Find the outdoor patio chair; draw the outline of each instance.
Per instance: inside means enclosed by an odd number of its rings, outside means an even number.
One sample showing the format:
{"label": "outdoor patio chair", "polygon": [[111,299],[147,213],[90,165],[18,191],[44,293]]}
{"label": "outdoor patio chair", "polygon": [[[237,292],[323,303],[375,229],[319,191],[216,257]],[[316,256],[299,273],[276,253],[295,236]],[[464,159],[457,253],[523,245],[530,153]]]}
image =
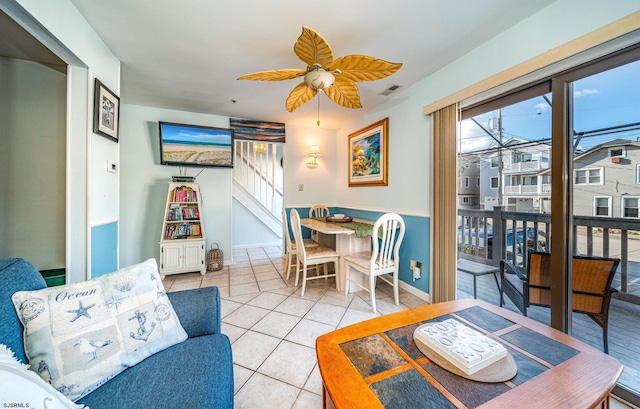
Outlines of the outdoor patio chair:
{"label": "outdoor patio chair", "polygon": [[[598,257],[573,256],[572,289],[572,311],[585,314],[602,327],[604,352],[608,354],[608,339],[607,335],[609,307],[612,293],[617,292],[611,285],[616,270],[620,261],[619,259]],[[504,305],[504,293],[526,317],[527,313],[527,308],[531,305],[550,307],[551,301],[551,257],[549,253],[539,252],[530,252],[529,256],[528,269],[524,271],[507,260],[502,260],[500,264],[501,285],[500,290],[500,306]]]}

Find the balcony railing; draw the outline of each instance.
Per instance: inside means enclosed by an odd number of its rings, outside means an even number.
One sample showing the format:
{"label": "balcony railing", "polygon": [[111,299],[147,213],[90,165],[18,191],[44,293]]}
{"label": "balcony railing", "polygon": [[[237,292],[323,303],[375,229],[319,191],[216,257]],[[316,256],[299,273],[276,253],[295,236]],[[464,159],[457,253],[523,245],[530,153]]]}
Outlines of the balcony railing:
{"label": "balcony railing", "polygon": [[509,195],[546,195],[550,194],[551,190],[551,184],[540,184],[538,185],[510,185],[504,186],[503,193]]}
{"label": "balcony railing", "polygon": [[[458,257],[486,264],[498,266],[501,259],[509,259],[522,266],[526,266],[529,251],[549,251],[551,214],[506,211],[496,206],[493,211],[458,209]],[[613,283],[620,292],[615,296],[640,305],[640,258],[634,259],[632,255],[640,254],[640,219],[581,216],[574,216],[573,220],[574,254],[591,255],[620,258],[621,262]]]}
{"label": "balcony railing", "polygon": [[503,171],[508,172],[522,172],[537,171],[543,169],[539,160],[535,160],[533,161],[518,162],[508,163],[507,161],[504,165]]}

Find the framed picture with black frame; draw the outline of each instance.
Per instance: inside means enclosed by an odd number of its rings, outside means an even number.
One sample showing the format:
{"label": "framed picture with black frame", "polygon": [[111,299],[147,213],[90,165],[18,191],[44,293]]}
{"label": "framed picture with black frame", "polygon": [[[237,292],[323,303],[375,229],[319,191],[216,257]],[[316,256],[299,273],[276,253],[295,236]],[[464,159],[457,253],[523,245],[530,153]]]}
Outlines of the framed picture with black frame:
{"label": "framed picture with black frame", "polygon": [[93,130],[92,131],[118,143],[119,139],[119,107],[120,101],[119,97],[110,90],[96,78],[94,89],[94,109]]}

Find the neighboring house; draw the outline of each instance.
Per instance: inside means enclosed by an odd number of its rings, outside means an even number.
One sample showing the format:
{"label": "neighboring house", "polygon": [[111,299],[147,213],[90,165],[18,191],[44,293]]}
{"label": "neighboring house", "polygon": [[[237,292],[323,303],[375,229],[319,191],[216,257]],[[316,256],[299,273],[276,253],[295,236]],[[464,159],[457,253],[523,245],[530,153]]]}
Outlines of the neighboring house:
{"label": "neighboring house", "polygon": [[[521,211],[546,212],[550,210],[550,175],[543,174],[550,167],[551,146],[547,144],[533,143],[522,139],[512,138],[504,143],[504,148],[500,151],[496,151],[485,155],[480,168],[480,201],[483,205],[485,210],[490,210],[495,206],[503,205],[508,211]],[[499,168],[502,161],[502,169]]]}
{"label": "neighboring house", "polygon": [[574,205],[573,210],[575,215],[639,218],[640,182],[640,143],[622,139],[618,139],[596,146],[574,158]]}
{"label": "neighboring house", "polygon": [[513,138],[504,145],[509,148],[503,154],[503,169],[502,173],[503,181],[503,200],[506,210],[510,210],[522,212],[550,212],[549,202],[551,193],[551,181],[549,175],[541,175],[550,168],[551,156],[551,146],[544,143],[529,143],[523,144],[522,140]]}
{"label": "neighboring house", "polygon": [[[573,182],[574,202],[573,215],[640,218],[640,143],[623,139],[616,139],[577,154],[574,160]],[[480,173],[479,202],[487,211],[499,205],[501,189],[503,206],[509,211],[529,211],[545,213],[550,211],[551,199],[551,180],[550,163],[551,147],[546,144],[532,144],[522,145],[520,141],[510,140],[502,151],[502,171],[499,170],[500,155],[498,151],[486,155],[481,161],[479,169]],[[459,187],[460,208],[469,208],[462,205],[464,190]],[[464,175],[460,177],[460,186],[464,185]]]}
{"label": "neighboring house", "polygon": [[480,187],[481,183],[480,174],[481,159],[480,155],[472,154],[463,154],[458,157],[458,173],[459,177],[458,190],[458,204],[459,208],[468,209],[480,209]]}

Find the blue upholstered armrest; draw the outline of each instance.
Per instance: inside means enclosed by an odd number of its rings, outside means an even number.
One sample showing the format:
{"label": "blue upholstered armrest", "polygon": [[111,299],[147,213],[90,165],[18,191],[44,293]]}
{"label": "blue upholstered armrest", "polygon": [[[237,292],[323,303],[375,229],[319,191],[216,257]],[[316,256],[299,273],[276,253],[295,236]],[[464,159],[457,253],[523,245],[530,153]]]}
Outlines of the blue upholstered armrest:
{"label": "blue upholstered armrest", "polygon": [[221,333],[221,316],[220,295],[217,287],[203,287],[203,288],[173,292],[167,294],[180,321],[180,322],[190,338],[205,335]]}

